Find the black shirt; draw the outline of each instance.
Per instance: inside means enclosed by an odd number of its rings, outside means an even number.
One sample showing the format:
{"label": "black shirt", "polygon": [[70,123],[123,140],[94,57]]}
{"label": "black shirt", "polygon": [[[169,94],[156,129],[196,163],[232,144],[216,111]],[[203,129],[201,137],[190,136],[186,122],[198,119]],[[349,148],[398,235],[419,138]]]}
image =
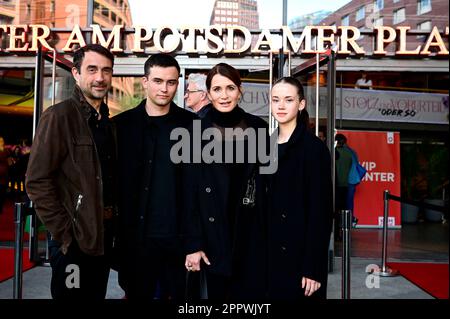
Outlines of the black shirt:
{"label": "black shirt", "polygon": [[106,104],[101,104],[100,111],[101,117],[98,121],[99,114],[91,105],[91,115],[88,120],[89,126],[93,136],[97,151],[100,160],[103,189],[103,197],[104,207],[115,205],[115,196],[114,192],[115,178],[114,168],[115,162],[115,146],[114,137],[112,131],[111,123],[109,119],[109,113]]}
{"label": "black shirt", "polygon": [[148,193],[148,199],[146,213],[146,237],[174,237],[177,233],[176,210],[176,167],[170,158],[170,150],[172,146],[172,142],[170,139],[170,133],[173,128],[173,124],[171,120],[171,113],[161,116],[146,116],[146,121],[144,136],[144,146],[146,162],[151,161],[150,181],[145,182],[150,186],[147,191]]}

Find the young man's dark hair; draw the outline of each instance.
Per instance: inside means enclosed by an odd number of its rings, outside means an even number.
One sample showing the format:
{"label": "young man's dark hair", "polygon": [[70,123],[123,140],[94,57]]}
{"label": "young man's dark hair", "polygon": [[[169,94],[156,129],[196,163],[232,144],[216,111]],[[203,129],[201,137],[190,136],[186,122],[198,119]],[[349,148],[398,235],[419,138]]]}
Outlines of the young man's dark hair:
{"label": "young man's dark hair", "polygon": [[144,65],[144,76],[148,76],[150,72],[150,68],[156,66],[165,68],[170,67],[175,67],[178,71],[179,74],[181,71],[180,67],[178,63],[175,58],[167,54],[162,53],[158,53],[158,54],[151,55],[147,60]]}
{"label": "young man's dark hair", "polygon": [[114,55],[107,49],[101,45],[99,44],[89,44],[83,47],[82,47],[75,51],[73,58],[73,66],[77,69],[80,74],[81,72],[81,65],[84,58],[86,52],[90,51],[95,52],[104,56],[111,60],[111,61],[114,66]]}

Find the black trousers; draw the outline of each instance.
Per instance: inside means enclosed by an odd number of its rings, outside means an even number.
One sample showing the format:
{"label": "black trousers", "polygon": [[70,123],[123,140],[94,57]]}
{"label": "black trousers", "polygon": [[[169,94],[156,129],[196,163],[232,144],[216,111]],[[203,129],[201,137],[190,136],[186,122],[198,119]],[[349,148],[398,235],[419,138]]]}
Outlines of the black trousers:
{"label": "black trousers", "polygon": [[128,254],[129,258],[126,262],[126,270],[127,283],[125,287],[126,294],[128,299],[141,299],[150,300],[154,299],[173,300],[184,300],[185,294],[185,278],[186,271],[184,266],[185,256],[182,250],[182,244],[178,238],[146,238],[143,243],[137,245],[134,249],[132,254]]}
{"label": "black trousers", "polygon": [[52,268],[51,289],[51,294],[53,299],[62,300],[85,299],[83,300],[100,300],[105,299],[110,269],[111,258],[112,240],[111,225],[105,223],[105,254],[101,256],[94,256],[88,255],[81,251],[77,243],[74,238],[68,249],[67,254],[63,254],[60,248],[60,243],[53,240],[49,240],[50,263]]}
{"label": "black trousers", "polygon": [[207,272],[206,276],[207,280],[208,300],[218,301],[229,300],[231,296],[231,282],[230,278],[225,276],[209,273]]}

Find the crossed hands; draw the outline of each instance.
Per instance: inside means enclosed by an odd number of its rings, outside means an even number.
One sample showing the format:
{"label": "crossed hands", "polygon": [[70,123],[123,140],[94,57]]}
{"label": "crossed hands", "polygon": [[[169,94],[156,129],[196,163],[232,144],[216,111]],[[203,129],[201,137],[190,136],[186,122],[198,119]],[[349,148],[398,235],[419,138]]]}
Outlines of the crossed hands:
{"label": "crossed hands", "polygon": [[211,265],[206,255],[203,251],[199,251],[194,253],[193,253],[186,256],[185,262],[185,266],[188,271],[200,271],[200,263],[202,259],[207,265]]}

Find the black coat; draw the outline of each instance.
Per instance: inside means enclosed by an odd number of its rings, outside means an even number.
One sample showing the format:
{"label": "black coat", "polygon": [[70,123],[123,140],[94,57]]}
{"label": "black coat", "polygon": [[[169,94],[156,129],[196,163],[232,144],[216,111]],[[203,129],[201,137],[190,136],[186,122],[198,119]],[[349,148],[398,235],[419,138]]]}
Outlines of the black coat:
{"label": "black coat", "polygon": [[[249,184],[263,185],[257,181],[259,164],[246,162],[240,182],[239,198],[238,203],[233,212],[227,211],[229,194],[229,172],[224,164],[216,163],[192,165],[186,170],[189,177],[185,178],[191,183],[187,187],[190,191],[184,202],[186,212],[185,216],[187,220],[185,232],[187,254],[201,250],[205,252],[212,265],[204,267],[212,274],[229,277],[231,285],[231,298],[264,298],[266,269],[264,237],[265,219],[260,205],[262,201],[256,198],[255,205],[244,205],[243,201]],[[263,128],[267,137],[268,127],[266,121],[242,111],[244,120],[249,128]],[[211,111],[202,120],[202,130],[213,126],[211,115]],[[234,215],[234,225],[230,225],[229,214]],[[263,192],[255,191],[256,196],[261,196]],[[233,234],[229,233],[233,228]]]}
{"label": "black coat", "polygon": [[[150,146],[151,150],[144,150],[144,142],[145,122],[147,115],[145,108],[146,100],[143,100],[137,107],[119,114],[113,118],[117,128],[119,193],[118,199],[119,213],[119,234],[118,238],[119,280],[122,287],[128,271],[132,271],[128,264],[137,247],[136,243],[143,240],[145,229],[145,219],[140,216],[145,216],[148,194],[152,189],[145,189],[151,179],[151,162],[145,162],[146,154],[153,154],[154,143]],[[195,114],[185,110],[172,103],[169,112],[170,120],[173,127],[181,127],[188,128],[192,126],[193,119],[197,118]],[[181,214],[182,194],[182,165],[177,165],[175,204],[179,215]],[[178,231],[181,237],[181,226]],[[181,216],[177,216],[177,220],[180,221]]]}
{"label": "black coat", "polygon": [[321,288],[312,295],[316,297],[326,297],[328,266],[327,261],[332,219],[332,187],[330,154],[325,144],[319,139],[307,130],[303,124],[298,123],[286,146],[284,153],[279,155],[277,172],[267,178],[268,184],[268,206],[269,274],[268,278],[269,298],[274,299],[294,299],[304,297],[304,291],[301,287],[301,280],[303,276],[321,282]]}

